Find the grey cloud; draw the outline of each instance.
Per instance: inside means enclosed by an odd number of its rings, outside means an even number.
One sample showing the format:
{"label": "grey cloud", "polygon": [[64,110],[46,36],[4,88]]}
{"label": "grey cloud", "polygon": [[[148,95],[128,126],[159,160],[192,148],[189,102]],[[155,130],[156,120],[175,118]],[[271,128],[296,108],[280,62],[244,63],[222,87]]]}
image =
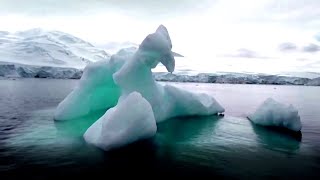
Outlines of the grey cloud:
{"label": "grey cloud", "polygon": [[289,42],[284,42],[286,43],[281,43],[278,48],[279,50],[285,52],[289,51],[293,51],[297,50],[297,46],[293,43]]}
{"label": "grey cloud", "polygon": [[287,0],[273,0],[269,5],[268,10],[272,10],[273,13],[277,14],[279,19],[295,20],[304,21],[302,20],[318,19],[320,12],[319,10],[320,2],[319,0],[302,0],[304,1],[298,0],[290,0],[290,4]]}
{"label": "grey cloud", "polygon": [[[278,48],[280,51],[285,52],[294,52],[298,51],[299,48],[293,43],[289,42],[284,42],[286,43],[281,43]],[[316,44],[311,43],[307,45],[306,45],[302,47],[301,47],[301,51],[304,52],[308,53],[312,53],[320,51],[320,46]]]}
{"label": "grey cloud", "polygon": [[303,47],[302,51],[305,52],[313,53],[314,52],[320,51],[320,46],[319,46],[315,44],[310,43],[309,45]]}
{"label": "grey cloud", "polygon": [[320,68],[320,61],[315,62],[309,63],[308,63],[303,66],[303,68],[307,68],[318,69]]}
{"label": "grey cloud", "polygon": [[259,55],[258,53],[252,50],[247,49],[243,48],[239,49],[234,53],[222,55],[224,57],[228,57],[243,58],[261,58],[265,59],[270,57],[268,57]]}
{"label": "grey cloud", "polygon": [[305,61],[303,62],[307,61],[310,61],[310,59],[304,58],[297,58],[298,61]]}
{"label": "grey cloud", "polygon": [[319,28],[320,19],[319,21],[320,13],[319,9],[320,5],[320,0],[269,0],[266,5],[262,6],[259,10],[254,16],[248,17],[245,20],[257,22],[282,23],[287,24],[293,26],[308,28]]}
{"label": "grey cloud", "polygon": [[71,15],[88,14],[100,12],[106,12],[115,11],[127,14],[140,16],[144,16],[148,15],[154,17],[166,15],[182,14],[190,12],[200,11],[207,8],[207,5],[213,3],[209,0],[160,0],[162,1],[154,0],[0,0],[0,14],[24,14],[33,16],[42,15]]}
{"label": "grey cloud", "polygon": [[239,57],[250,58],[254,58],[258,56],[257,53],[251,50],[245,49],[238,49],[236,56]]}

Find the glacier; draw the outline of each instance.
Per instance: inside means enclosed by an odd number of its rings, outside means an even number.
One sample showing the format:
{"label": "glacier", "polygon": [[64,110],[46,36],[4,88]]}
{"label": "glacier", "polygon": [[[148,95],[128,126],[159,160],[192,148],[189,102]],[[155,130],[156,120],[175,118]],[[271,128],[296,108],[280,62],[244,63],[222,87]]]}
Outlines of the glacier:
{"label": "glacier", "polygon": [[248,119],[252,121],[253,123],[264,126],[274,126],[284,128],[286,128],[293,131],[297,131],[297,132],[301,130],[302,126],[298,112],[292,105],[287,106],[276,101],[271,98],[269,98],[263,102],[256,110],[256,111],[248,116]]}
{"label": "glacier", "polygon": [[[225,112],[224,108],[212,97],[206,94],[201,94],[193,93],[168,85],[162,85],[155,81],[151,70],[161,63],[165,66],[168,72],[173,72],[175,68],[175,61],[174,57],[177,53],[171,52],[172,46],[170,37],[166,28],[161,24],[154,33],[150,34],[143,40],[138,49],[134,51],[129,50],[125,53],[120,52],[114,55],[107,61],[100,61],[90,64],[85,68],[79,84],[58,106],[53,119],[62,121],[74,119],[84,116],[99,110],[107,110],[106,114],[88,129],[84,136],[88,143],[96,145],[106,150],[110,147],[118,147],[119,144],[123,145],[132,140],[121,138],[111,144],[106,144],[103,140],[97,140],[97,137],[101,135],[103,131],[108,131],[111,127],[100,125],[104,122],[113,122],[114,117],[119,117],[118,113],[122,114],[120,120],[125,123],[118,126],[124,128],[129,119],[147,119],[148,113],[139,118],[135,117],[144,115],[131,109],[131,106],[144,106],[139,103],[145,99],[152,108],[152,113],[156,122],[158,123],[177,116],[204,115],[211,115]],[[139,96],[140,93],[143,98],[138,98],[133,104],[130,98],[132,96]],[[124,133],[121,137],[128,137],[131,135]],[[148,128],[143,128],[140,133],[142,133]],[[132,131],[136,131],[134,127]],[[135,133],[131,136],[135,137]]]}

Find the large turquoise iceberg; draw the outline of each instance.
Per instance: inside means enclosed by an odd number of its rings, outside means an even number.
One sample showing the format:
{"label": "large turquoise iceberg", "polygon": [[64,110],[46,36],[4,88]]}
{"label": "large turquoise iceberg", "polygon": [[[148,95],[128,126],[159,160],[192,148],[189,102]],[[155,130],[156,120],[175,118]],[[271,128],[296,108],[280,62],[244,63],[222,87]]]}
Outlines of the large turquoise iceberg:
{"label": "large turquoise iceberg", "polygon": [[[170,85],[161,85],[154,80],[151,69],[155,68],[159,63],[163,64],[169,72],[173,72],[175,67],[175,61],[174,57],[177,53],[172,52],[172,43],[168,32],[165,26],[160,25],[156,31],[146,37],[136,51],[131,50],[119,52],[106,61],[100,61],[89,65],[85,68],[84,73],[77,88],[76,88],[59,104],[55,113],[55,120],[70,120],[85,116],[100,110],[108,111],[90,127],[84,135],[85,139],[88,143],[93,144],[105,150],[124,145],[133,141],[154,135],[157,131],[150,131],[154,128],[146,128],[145,123],[154,119],[155,123],[161,122],[170,118],[179,116],[202,115],[211,115],[224,112],[224,108],[212,97],[206,94],[196,93],[189,92]],[[152,112],[148,111],[146,103],[152,108]],[[117,126],[109,125],[115,122],[118,122]],[[132,106],[143,106],[146,108],[137,108]],[[129,99],[135,96],[135,102]],[[112,138],[120,136],[118,141]],[[150,116],[151,113],[154,118],[145,118]],[[130,126],[131,123],[137,123],[133,126]],[[107,132],[114,132],[120,134],[109,133]],[[146,123],[151,126],[153,123]],[[118,132],[113,128],[118,128]],[[122,113],[127,115],[118,115]],[[147,119],[142,122],[141,119]]]}

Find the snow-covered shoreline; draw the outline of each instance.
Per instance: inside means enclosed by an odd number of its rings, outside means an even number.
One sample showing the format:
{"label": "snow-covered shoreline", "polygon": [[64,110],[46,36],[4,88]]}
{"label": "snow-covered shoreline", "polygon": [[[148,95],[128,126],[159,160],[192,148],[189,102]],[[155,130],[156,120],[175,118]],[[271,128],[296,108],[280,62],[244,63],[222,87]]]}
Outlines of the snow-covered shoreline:
{"label": "snow-covered shoreline", "polygon": [[200,73],[196,75],[183,75],[179,74],[161,73],[154,73],[154,76],[157,81],[185,82],[193,82],[208,83],[231,84],[259,84],[282,85],[299,85],[316,86],[320,86],[320,77],[311,79],[312,78],[307,78],[288,76],[275,75],[261,74],[256,74],[234,73],[225,73],[221,74],[209,73]]}
{"label": "snow-covered shoreline", "polygon": [[26,65],[20,64],[1,64],[0,62],[0,77],[7,78],[41,78],[62,79],[80,79],[82,75],[83,71],[79,69],[73,68],[61,67],[41,66]]}
{"label": "snow-covered shoreline", "polygon": [[[194,75],[180,74],[161,72],[154,72],[153,74],[154,78],[158,81],[181,82],[188,82],[209,83],[232,84],[261,84],[284,85],[297,85],[316,86],[320,86],[320,77],[312,79],[308,78],[285,76],[258,74],[232,73],[217,74],[213,73],[201,73]],[[41,66],[25,65],[21,64],[5,63],[0,63],[0,77],[5,78],[41,78],[64,79],[80,79],[82,75],[83,71],[82,69],[70,68],[59,67]]]}

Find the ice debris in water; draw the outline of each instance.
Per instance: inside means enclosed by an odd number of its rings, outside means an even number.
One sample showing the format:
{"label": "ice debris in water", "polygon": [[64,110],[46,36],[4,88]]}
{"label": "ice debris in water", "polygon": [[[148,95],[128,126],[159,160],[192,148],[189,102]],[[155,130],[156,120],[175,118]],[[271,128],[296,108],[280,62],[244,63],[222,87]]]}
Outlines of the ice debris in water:
{"label": "ice debris in water", "polygon": [[254,113],[248,116],[248,117],[253,123],[264,126],[274,126],[286,128],[297,132],[301,130],[302,126],[301,124],[300,117],[297,110],[291,105],[288,106],[284,104],[282,104],[276,101],[271,98],[269,98],[263,102],[257,109]]}

